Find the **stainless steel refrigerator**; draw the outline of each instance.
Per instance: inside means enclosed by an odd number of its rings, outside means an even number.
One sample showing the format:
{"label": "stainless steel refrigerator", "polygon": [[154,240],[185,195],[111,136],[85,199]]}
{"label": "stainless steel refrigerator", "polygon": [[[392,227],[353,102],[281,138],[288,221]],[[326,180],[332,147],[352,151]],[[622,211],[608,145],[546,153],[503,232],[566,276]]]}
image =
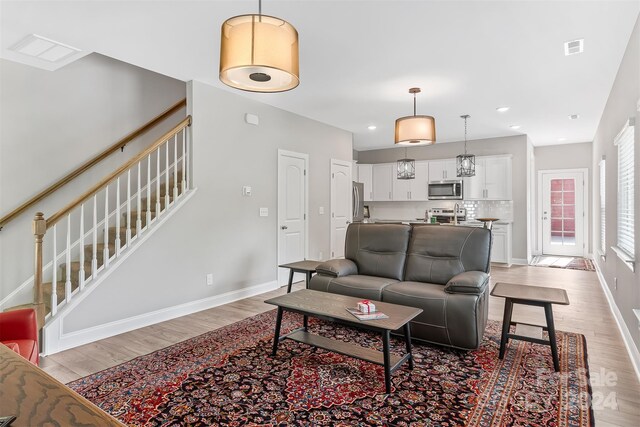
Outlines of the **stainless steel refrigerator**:
{"label": "stainless steel refrigerator", "polygon": [[359,182],[353,182],[352,201],[353,222],[362,222],[364,219],[364,184]]}

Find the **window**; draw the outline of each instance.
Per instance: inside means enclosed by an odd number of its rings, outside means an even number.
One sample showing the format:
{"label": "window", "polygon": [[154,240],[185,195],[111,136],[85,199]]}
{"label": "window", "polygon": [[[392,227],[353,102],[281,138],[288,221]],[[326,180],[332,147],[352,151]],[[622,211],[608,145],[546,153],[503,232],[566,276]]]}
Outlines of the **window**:
{"label": "window", "polygon": [[634,123],[634,119],[631,117],[622,130],[615,139],[615,144],[618,149],[618,173],[617,228],[617,247],[616,253],[633,268],[635,243],[634,242]]}
{"label": "window", "polygon": [[600,247],[601,255],[605,257],[606,251],[606,202],[605,191],[606,187],[605,183],[606,175],[606,164],[605,159],[602,159],[599,164],[599,175],[600,183],[599,181],[600,195]]}

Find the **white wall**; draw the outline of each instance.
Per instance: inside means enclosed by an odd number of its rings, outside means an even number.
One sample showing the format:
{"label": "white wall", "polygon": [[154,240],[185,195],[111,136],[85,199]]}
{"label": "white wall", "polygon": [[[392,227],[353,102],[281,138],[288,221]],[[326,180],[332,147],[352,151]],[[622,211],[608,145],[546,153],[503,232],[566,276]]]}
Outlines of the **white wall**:
{"label": "white wall", "polygon": [[[539,147],[534,147],[536,180],[533,182],[536,188],[535,203],[536,208],[533,217],[539,226],[539,214],[541,208],[538,203],[539,198],[538,196],[542,189],[538,187],[538,172],[544,170],[575,169],[579,169],[583,168],[588,170],[587,183],[591,186],[593,174],[592,163],[592,142],[565,144]],[[592,216],[588,215],[589,222],[586,226],[585,242],[587,243],[587,247],[588,253],[593,253],[592,235]],[[592,206],[591,188],[589,188],[589,192],[585,205],[586,212],[591,212]],[[535,246],[535,251],[540,254],[541,248],[538,247],[538,239],[536,239]]]}
{"label": "white wall", "polygon": [[[277,271],[277,152],[282,149],[309,154],[310,257],[317,258],[320,251],[329,254],[330,236],[330,158],[351,161],[353,134],[198,82],[192,82],[190,92],[190,105],[193,117],[192,131],[194,164],[194,183],[198,190],[194,197],[155,234],[114,272],[108,279],[65,319],[64,332],[76,331],[118,319],[122,319],[267,283],[275,283]],[[244,122],[244,113],[258,114],[260,126],[251,126]],[[242,197],[242,185],[252,186],[252,197]],[[214,286],[206,286],[206,273],[214,273]],[[269,208],[269,217],[259,217],[259,207]],[[318,215],[319,207],[325,207],[325,215]]]}
{"label": "white wall", "polygon": [[[468,152],[479,156],[503,154],[512,154],[513,224],[513,257],[517,259],[527,259],[527,176],[526,172],[527,154],[527,138],[525,134],[520,136],[492,138],[468,141]],[[464,142],[452,142],[419,147],[407,147],[407,156],[419,160],[428,160],[453,158],[464,151]],[[358,151],[358,163],[365,164],[394,162],[404,156],[404,148],[392,148],[381,150]],[[410,208],[411,215],[420,212],[424,215],[424,209],[428,208],[432,202],[390,202]],[[377,206],[379,202],[370,202],[372,206]],[[439,203],[438,206],[447,206],[447,203]]]}
{"label": "white wall", "polygon": [[[640,349],[640,334],[638,322],[632,311],[635,308],[640,308],[640,262],[636,262],[634,274],[609,247],[616,245],[617,216],[616,212],[617,196],[617,150],[613,143],[615,137],[629,118],[634,116],[636,121],[635,134],[635,182],[634,186],[635,212],[635,251],[636,261],[640,261],[640,166],[640,114],[638,110],[640,101],[640,20],[635,26],[610,94],[593,142],[592,171],[598,171],[598,164],[604,155],[606,160],[606,261],[597,256],[595,258],[625,323],[637,348]],[[599,229],[600,220],[599,205],[599,188],[600,184],[599,173],[594,174],[592,191],[594,203],[593,209],[594,229]],[[599,233],[594,232],[594,248],[600,248],[600,238]]]}
{"label": "white wall", "polygon": [[[4,215],[90,158],[185,97],[185,83],[97,54],[91,54],[54,72],[46,71],[0,59],[0,216]],[[42,211],[48,217],[68,203],[104,176],[135,155],[158,136],[178,122],[183,111],[177,113],[156,129],[130,143],[123,152],[118,152],[59,191],[53,196],[34,206],[12,222],[8,223],[0,233],[0,301],[33,274],[33,237],[31,233],[31,221],[36,211]]]}

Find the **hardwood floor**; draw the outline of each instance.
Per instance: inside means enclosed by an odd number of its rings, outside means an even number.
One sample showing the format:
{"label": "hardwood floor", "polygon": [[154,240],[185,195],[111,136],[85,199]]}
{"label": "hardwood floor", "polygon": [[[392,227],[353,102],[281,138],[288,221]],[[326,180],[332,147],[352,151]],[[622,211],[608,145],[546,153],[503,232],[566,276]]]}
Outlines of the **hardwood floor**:
{"label": "hardwood floor", "polygon": [[[595,272],[526,266],[514,266],[510,268],[494,267],[492,271],[492,285],[498,281],[533,285],[566,288],[570,301],[570,306],[553,306],[556,329],[580,333],[586,336],[596,426],[640,426],[640,385],[616,324],[598,280]],[[133,331],[40,359],[42,368],[61,381],[65,383],[195,336],[274,308],[263,303],[265,299],[285,293],[286,287],[271,292]],[[543,308],[515,305],[513,317],[514,321],[544,324]],[[491,297],[489,308],[489,319],[502,321],[504,299]],[[303,288],[303,282],[294,285],[294,289]]]}

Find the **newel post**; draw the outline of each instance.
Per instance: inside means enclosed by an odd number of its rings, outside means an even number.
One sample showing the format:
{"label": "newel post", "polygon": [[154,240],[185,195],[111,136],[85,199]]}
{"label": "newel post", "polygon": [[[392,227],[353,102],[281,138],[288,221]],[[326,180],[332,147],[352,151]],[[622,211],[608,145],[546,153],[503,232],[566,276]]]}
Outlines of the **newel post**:
{"label": "newel post", "polygon": [[46,232],[46,221],[42,212],[37,212],[32,224],[32,228],[35,240],[34,289],[34,300],[38,322],[40,328],[44,325],[45,311],[43,292],[43,287],[42,283],[43,279],[43,273],[42,269],[43,259],[43,239]]}

